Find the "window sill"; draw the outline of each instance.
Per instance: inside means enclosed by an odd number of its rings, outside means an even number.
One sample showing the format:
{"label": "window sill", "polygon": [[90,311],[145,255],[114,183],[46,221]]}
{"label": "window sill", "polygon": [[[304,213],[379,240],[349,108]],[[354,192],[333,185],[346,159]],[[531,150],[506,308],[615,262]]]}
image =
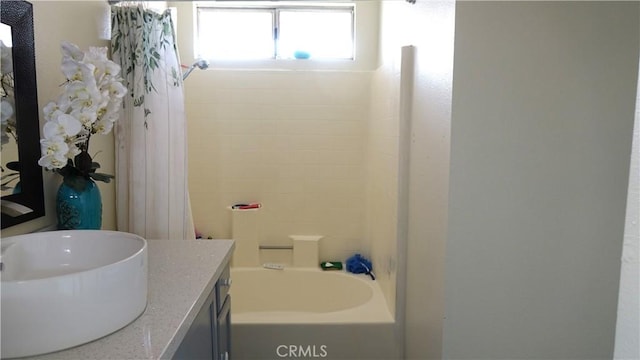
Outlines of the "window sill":
{"label": "window sill", "polygon": [[278,70],[301,71],[323,70],[336,71],[367,71],[374,70],[375,66],[366,63],[362,61],[352,60],[329,60],[299,59],[270,59],[266,60],[210,60],[210,68],[215,69],[231,69],[238,70],[242,69],[255,70],[259,69],[264,70]]}

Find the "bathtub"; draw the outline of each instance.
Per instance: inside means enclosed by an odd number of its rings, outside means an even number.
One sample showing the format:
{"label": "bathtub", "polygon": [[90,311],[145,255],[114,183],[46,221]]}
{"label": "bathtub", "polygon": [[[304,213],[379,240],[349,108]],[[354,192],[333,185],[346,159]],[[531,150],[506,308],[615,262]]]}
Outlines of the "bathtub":
{"label": "bathtub", "polygon": [[395,333],[395,324],[378,283],[367,276],[350,274],[343,271],[324,271],[317,269],[307,269],[287,268],[280,270],[257,268],[231,268],[232,285],[231,289],[232,357],[237,360],[260,359],[308,359],[313,358],[336,359],[398,359],[398,343]]}

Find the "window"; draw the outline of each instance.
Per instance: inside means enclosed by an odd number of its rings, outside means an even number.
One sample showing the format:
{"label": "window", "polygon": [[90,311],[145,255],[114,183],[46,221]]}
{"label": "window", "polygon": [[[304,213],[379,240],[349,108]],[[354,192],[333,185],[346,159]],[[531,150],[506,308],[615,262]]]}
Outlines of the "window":
{"label": "window", "polygon": [[273,3],[260,2],[226,3],[220,4],[202,3],[197,5],[197,24],[196,57],[216,60],[251,60],[308,58],[354,60],[354,5],[350,3],[317,4],[283,2]]}

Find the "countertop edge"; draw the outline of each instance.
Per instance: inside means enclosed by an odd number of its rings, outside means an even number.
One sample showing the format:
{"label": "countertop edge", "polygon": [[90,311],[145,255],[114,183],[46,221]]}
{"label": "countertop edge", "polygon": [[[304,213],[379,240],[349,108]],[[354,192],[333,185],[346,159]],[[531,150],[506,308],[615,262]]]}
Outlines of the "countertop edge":
{"label": "countertop edge", "polygon": [[[191,307],[171,339],[169,341],[158,357],[160,359],[171,359],[174,355],[200,310],[204,304],[206,299],[213,290],[217,281],[220,277],[226,266],[230,264],[232,254],[235,247],[235,242],[233,242],[230,248],[221,262],[221,266],[218,266],[213,275]],[[199,240],[202,241],[210,241],[208,240]]]}

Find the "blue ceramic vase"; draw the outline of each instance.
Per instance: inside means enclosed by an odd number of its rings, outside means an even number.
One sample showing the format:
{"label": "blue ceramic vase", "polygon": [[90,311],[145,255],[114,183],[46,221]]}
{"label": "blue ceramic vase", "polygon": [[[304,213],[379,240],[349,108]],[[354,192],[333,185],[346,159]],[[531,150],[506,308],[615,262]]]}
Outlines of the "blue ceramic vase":
{"label": "blue ceramic vase", "polygon": [[57,227],[60,230],[85,229],[100,229],[102,216],[102,204],[100,192],[94,181],[90,179],[76,178],[73,183],[77,186],[71,187],[67,181],[63,181],[58,190],[56,199]]}

